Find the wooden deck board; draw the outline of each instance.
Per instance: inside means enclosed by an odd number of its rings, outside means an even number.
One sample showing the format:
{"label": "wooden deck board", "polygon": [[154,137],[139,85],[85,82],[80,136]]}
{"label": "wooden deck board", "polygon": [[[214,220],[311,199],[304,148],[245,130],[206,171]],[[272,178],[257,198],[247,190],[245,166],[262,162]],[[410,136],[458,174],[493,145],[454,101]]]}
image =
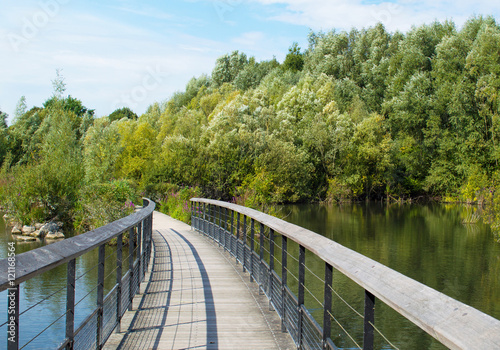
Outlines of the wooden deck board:
{"label": "wooden deck board", "polygon": [[141,293],[134,299],[133,310],[126,313],[122,321],[121,332],[112,334],[104,348],[109,350],[124,349],[295,349],[295,345],[289,335],[281,332],[279,317],[273,311],[269,311],[267,298],[259,294],[257,284],[249,282],[248,274],[242,272],[242,265],[236,265],[234,260],[218,246],[198,233],[191,230],[189,226],[155,211],[153,223],[154,253],[152,259],[151,271],[141,286]]}

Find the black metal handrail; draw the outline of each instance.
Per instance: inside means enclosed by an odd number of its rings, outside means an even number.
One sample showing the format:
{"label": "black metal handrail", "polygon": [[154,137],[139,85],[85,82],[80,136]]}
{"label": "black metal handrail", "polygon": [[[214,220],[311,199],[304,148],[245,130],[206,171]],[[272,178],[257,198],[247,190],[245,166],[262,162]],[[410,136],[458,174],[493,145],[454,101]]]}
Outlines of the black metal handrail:
{"label": "black metal handrail", "polygon": [[[191,220],[193,228],[205,234],[220,244],[241,262],[244,269],[250,273],[252,279],[257,281],[282,320],[282,328],[290,333],[299,348],[312,349],[337,349],[331,338],[332,300],[332,271],[336,269],[363,288],[365,301],[364,314],[363,349],[373,349],[374,344],[375,302],[376,297],[446,346],[452,349],[489,349],[500,348],[500,321],[441,293],[316,233],[255,210],[234,204],[225,202],[200,198],[193,198],[191,208]],[[307,283],[305,279],[305,264],[306,250],[323,260],[325,266],[324,285],[324,299],[322,303],[323,325],[319,325],[304,304],[304,296]],[[291,292],[287,279],[289,273],[287,261],[289,239],[299,244],[298,269],[298,295]],[[281,277],[279,277],[274,265],[275,258],[274,253],[277,235],[281,235]],[[268,251],[264,254],[264,237],[267,231]],[[259,253],[255,252],[255,237],[259,237]],[[250,237],[247,237],[247,223],[250,219]]]}
{"label": "black metal handrail", "polygon": [[[120,327],[121,318],[127,309],[131,309],[133,297],[137,292],[147,270],[151,254],[152,240],[152,216],[156,205],[152,200],[144,199],[142,209],[126,217],[92,231],[30,251],[15,256],[15,260],[11,259],[4,259],[0,261],[0,271],[9,271],[9,266],[15,266],[15,274],[1,273],[0,278],[0,291],[8,290],[8,332],[7,349],[19,349],[19,306],[20,284],[60,265],[67,263],[66,313],[66,325],[65,338],[59,349],[76,349],[100,349],[109,337],[113,330]],[[94,249],[98,249],[97,279],[96,283],[97,295],[96,309],[88,316],[76,330],[74,322],[75,310],[75,270],[77,258]],[[104,293],[104,270],[106,258],[105,245],[114,238],[117,238],[116,249],[116,284],[105,297]],[[129,235],[129,269],[122,277],[123,255],[123,236],[127,231]]]}

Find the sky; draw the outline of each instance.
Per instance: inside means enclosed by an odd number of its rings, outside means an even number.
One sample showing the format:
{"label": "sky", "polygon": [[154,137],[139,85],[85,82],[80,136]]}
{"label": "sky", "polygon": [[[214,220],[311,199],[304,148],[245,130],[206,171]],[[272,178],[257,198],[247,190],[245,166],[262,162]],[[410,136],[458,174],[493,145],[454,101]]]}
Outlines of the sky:
{"label": "sky", "polygon": [[463,1],[413,0],[149,0],[138,1],[126,0],[29,0],[15,1],[1,0],[0,8],[0,110],[9,115],[8,123],[12,123],[19,99],[25,95],[28,107],[39,106],[52,96],[57,69],[64,78],[66,93],[81,100],[87,108],[94,109],[97,117],[108,115],[118,108],[128,107],[141,116],[152,103],[165,101],[177,91],[183,91],[188,81],[203,74],[210,75],[218,57],[236,50],[255,57],[258,61],[276,58],[282,62],[294,41],[304,49],[308,47],[307,36],[310,31],[345,30],[367,28],[380,22],[390,31],[408,31],[411,27],[435,21],[453,20],[459,28],[472,15],[491,15],[500,20],[500,2],[488,0]]}

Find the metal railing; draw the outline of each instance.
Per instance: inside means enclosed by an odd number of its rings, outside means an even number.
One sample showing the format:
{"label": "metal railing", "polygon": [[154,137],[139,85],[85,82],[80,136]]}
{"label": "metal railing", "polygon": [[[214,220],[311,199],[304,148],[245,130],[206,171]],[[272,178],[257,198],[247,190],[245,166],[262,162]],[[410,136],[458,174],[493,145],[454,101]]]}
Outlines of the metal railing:
{"label": "metal railing", "polygon": [[[121,319],[127,309],[131,309],[133,297],[138,291],[147,270],[151,254],[152,236],[152,217],[155,206],[154,202],[144,198],[142,209],[126,217],[92,231],[30,251],[18,255],[13,259],[4,259],[0,261],[0,271],[10,271],[9,267],[15,266],[15,274],[0,274],[0,291],[8,290],[7,326],[8,330],[7,348],[16,350],[29,344],[33,339],[24,344],[19,344],[20,322],[19,300],[21,283],[25,282],[63,264],[67,264],[66,308],[61,318],[65,316],[65,338],[58,349],[100,349],[115,329],[119,330]],[[76,258],[96,249],[98,253],[97,270],[97,278],[95,285],[97,299],[95,308],[75,330],[75,312]],[[107,260],[105,247],[108,242],[116,238],[115,250],[116,258],[114,269],[116,276],[116,282],[110,291],[104,296],[105,264]],[[128,234],[128,269],[123,275],[123,237]]]}
{"label": "metal railing", "polygon": [[[270,300],[270,304],[280,317],[283,331],[288,331],[299,349],[338,349],[331,338],[332,320],[337,321],[332,309],[332,278],[334,268],[364,289],[364,315],[359,314],[363,319],[363,349],[373,349],[375,332],[379,332],[375,325],[375,302],[377,298],[449,348],[454,349],[489,349],[500,348],[500,321],[445,295],[316,233],[255,210],[225,202],[193,197],[191,205],[191,224],[193,228],[211,238],[236,258]],[[305,307],[305,294],[310,293],[311,283],[306,280],[306,274],[319,279],[324,285],[322,293],[323,301],[314,296],[316,303],[320,305],[321,318],[313,317],[309,309]],[[324,263],[324,280],[305,266],[306,252],[309,257],[318,258]],[[291,254],[289,247],[292,242],[300,247]],[[350,338],[357,348],[361,348],[354,338]]]}

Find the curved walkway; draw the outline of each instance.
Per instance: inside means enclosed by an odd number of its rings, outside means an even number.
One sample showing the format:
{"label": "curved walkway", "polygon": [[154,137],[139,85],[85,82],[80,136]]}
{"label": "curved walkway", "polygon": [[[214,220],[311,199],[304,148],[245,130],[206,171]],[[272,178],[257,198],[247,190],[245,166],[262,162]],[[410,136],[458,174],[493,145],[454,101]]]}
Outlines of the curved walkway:
{"label": "curved walkway", "polygon": [[126,313],[122,321],[121,332],[114,333],[106,344],[105,349],[260,349],[296,349],[295,345],[288,333],[282,333],[280,319],[273,311],[269,311],[269,304],[265,295],[260,295],[256,284],[249,282],[249,275],[242,272],[242,268],[222,249],[187,225],[155,211],[153,221],[154,254],[152,256],[151,272],[146,275],[145,281],[141,286],[141,293],[134,299],[133,310]]}

